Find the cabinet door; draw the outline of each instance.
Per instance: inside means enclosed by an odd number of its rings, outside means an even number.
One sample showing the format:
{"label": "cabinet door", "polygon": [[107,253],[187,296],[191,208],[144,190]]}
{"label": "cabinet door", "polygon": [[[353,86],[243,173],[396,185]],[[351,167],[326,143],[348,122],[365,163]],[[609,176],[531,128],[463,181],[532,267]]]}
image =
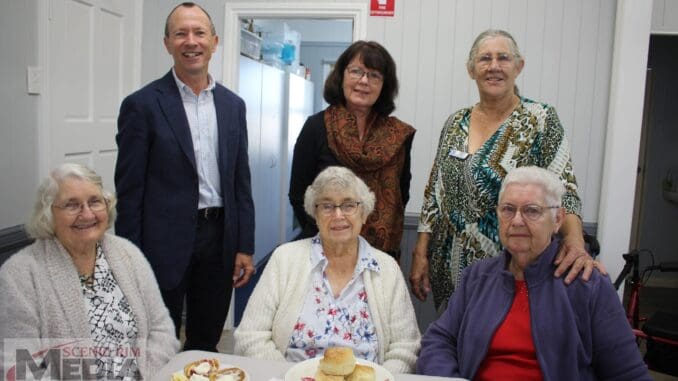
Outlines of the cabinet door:
{"label": "cabinet door", "polygon": [[284,71],[267,65],[262,65],[262,91],[261,114],[260,148],[259,179],[261,186],[259,198],[259,203],[255,205],[258,210],[257,215],[257,256],[265,256],[281,242],[281,216],[282,208],[280,195],[283,191],[282,176],[283,163],[281,158],[283,143],[283,130],[286,124],[284,118]]}
{"label": "cabinet door", "polygon": [[[244,101],[246,105],[246,116],[248,132],[248,151],[251,175],[252,175],[252,185],[253,197],[255,201],[255,212],[257,209],[256,197],[257,190],[261,188],[256,172],[259,165],[260,147],[261,109],[262,67],[260,63],[249,58],[242,56],[240,58],[240,72],[239,87],[238,91],[239,95]],[[257,215],[254,223],[258,223]]]}
{"label": "cabinet door", "polygon": [[312,82],[296,75],[287,73],[287,126],[283,140],[285,140],[285,145],[283,151],[285,166],[283,173],[283,190],[284,196],[281,202],[283,208],[282,225],[284,229],[284,240],[288,241],[294,238],[298,234],[300,230],[299,226],[295,222],[294,214],[288,196],[291,170],[294,148],[297,138],[307,118],[313,114],[313,102],[314,88]]}

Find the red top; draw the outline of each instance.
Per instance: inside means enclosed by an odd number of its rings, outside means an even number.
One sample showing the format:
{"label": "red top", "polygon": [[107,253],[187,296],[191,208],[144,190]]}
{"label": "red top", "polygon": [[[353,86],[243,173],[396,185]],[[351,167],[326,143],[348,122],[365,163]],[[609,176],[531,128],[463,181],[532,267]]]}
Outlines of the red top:
{"label": "red top", "polygon": [[473,380],[544,380],[537,359],[531,332],[531,322],[529,308],[527,284],[524,280],[515,280],[515,296],[509,312],[495,333],[489,347],[488,351]]}

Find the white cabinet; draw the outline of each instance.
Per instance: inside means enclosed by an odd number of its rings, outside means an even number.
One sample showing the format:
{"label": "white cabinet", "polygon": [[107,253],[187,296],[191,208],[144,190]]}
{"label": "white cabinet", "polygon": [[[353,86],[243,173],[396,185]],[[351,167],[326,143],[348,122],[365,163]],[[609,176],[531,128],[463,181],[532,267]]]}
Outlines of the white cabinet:
{"label": "white cabinet", "polygon": [[280,243],[282,235],[280,224],[283,211],[280,200],[280,195],[283,191],[283,160],[283,131],[286,126],[284,104],[285,73],[281,70],[258,62],[246,57],[241,56],[240,67],[239,94],[245,101],[247,109],[248,136],[250,168],[252,177],[252,190],[255,208],[255,248],[254,263],[258,263]]}
{"label": "white cabinet", "polygon": [[255,250],[254,263],[258,263],[278,245],[294,237],[293,213],[288,200],[289,178],[293,150],[296,139],[307,117],[311,115],[313,110],[313,84],[309,81],[274,67],[261,63],[241,55],[240,62],[239,95],[244,99],[247,109],[247,116],[250,169],[252,174],[252,190],[255,207]]}
{"label": "white cabinet", "polygon": [[313,114],[314,97],[314,87],[312,82],[296,75],[288,73],[286,82],[287,86],[287,126],[285,138],[286,142],[285,153],[285,158],[286,168],[283,179],[284,183],[283,205],[285,206],[282,224],[284,231],[284,237],[287,242],[295,237],[301,229],[295,225],[295,220],[292,208],[288,197],[290,177],[294,146],[298,136],[307,118]]}

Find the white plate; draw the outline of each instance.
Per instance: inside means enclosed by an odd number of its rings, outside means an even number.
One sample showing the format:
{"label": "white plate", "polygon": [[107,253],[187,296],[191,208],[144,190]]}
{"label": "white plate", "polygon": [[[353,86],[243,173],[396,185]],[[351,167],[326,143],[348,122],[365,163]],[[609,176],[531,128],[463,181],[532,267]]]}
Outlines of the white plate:
{"label": "white plate", "polygon": [[[305,381],[304,377],[314,378],[317,371],[319,362],[321,357],[315,357],[317,358],[310,359],[297,363],[285,373],[285,381]],[[387,370],[383,367],[375,363],[361,359],[356,359],[358,364],[370,366],[375,369],[375,376],[376,381],[395,381],[395,377]]]}
{"label": "white plate", "polygon": [[[251,379],[249,375],[245,369],[241,367],[233,365],[227,364],[221,364],[220,362],[219,367],[219,369],[230,368],[237,368],[241,369],[244,373],[244,377],[245,376],[243,381],[251,381]],[[176,371],[174,372],[183,372],[183,368]]]}

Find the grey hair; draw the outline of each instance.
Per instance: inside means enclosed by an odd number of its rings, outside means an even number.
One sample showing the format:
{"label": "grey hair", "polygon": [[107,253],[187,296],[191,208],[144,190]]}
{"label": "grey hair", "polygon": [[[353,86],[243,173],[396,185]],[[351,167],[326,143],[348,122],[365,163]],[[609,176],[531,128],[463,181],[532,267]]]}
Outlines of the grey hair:
{"label": "grey hair", "polygon": [[515,59],[522,61],[523,59],[516,42],[512,35],[504,30],[494,29],[489,29],[480,33],[476,38],[469,52],[467,63],[467,71],[472,72],[475,68],[475,63],[480,45],[487,39],[497,37],[505,37],[508,41],[511,52]]}
{"label": "grey hair", "polygon": [[328,192],[333,191],[347,192],[354,193],[360,204],[361,215],[363,224],[372,212],[375,204],[375,195],[369,188],[364,181],[348,168],[337,166],[330,166],[320,172],[313,182],[306,190],[304,200],[304,207],[307,214],[315,219],[316,203],[318,199]]}
{"label": "grey hair", "polygon": [[[543,168],[535,166],[525,166],[512,169],[503,180],[499,194],[499,200],[502,199],[505,189],[511,184],[524,185],[535,185],[541,187],[544,193],[545,202],[550,206],[556,206],[560,207],[562,204],[562,198],[565,192],[565,187],[556,174]],[[558,209],[551,209],[555,218]]]}
{"label": "grey hair", "polygon": [[29,221],[25,226],[26,231],[30,237],[38,239],[47,239],[55,237],[54,226],[54,220],[51,208],[58,194],[60,183],[67,178],[75,178],[92,183],[98,187],[107,201],[108,227],[112,226],[116,215],[115,209],[116,201],[114,194],[103,189],[102,179],[97,173],[84,165],[72,163],[65,163],[53,169],[48,177],[44,179],[38,188],[37,193],[37,198],[31,215]]}
{"label": "grey hair", "polygon": [[169,37],[169,22],[172,14],[180,7],[184,7],[191,8],[195,6],[202,10],[208,18],[210,25],[210,31],[212,36],[216,36],[216,29],[212,19],[208,12],[201,6],[193,2],[184,2],[174,7],[168,15],[166,19],[164,34],[166,38]]}

